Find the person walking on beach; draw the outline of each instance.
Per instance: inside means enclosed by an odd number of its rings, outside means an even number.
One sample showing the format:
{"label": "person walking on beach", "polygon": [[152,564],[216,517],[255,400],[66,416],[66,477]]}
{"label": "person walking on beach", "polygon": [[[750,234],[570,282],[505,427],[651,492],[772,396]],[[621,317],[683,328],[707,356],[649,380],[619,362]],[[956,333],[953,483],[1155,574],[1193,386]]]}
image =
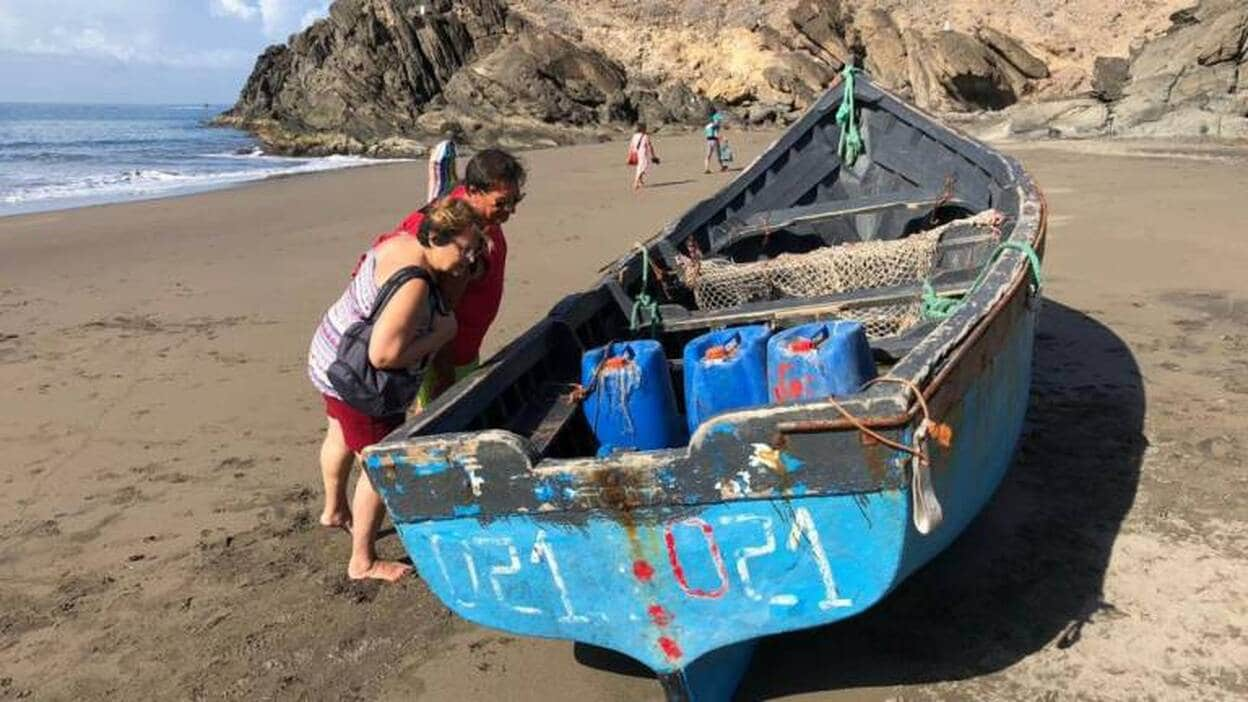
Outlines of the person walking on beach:
{"label": "person walking on beach", "polygon": [[[320,524],[349,529],[353,545],[346,573],[353,579],[375,578],[394,582],[412,570],[408,565],[378,559],[373,545],[384,514],[381,499],[362,470],[348,508],[347,484],[351,469],[363,448],[380,441],[405,421],[405,411],[374,417],[371,409],[353,406],[344,399],[340,377],[330,371],[337,361],[344,336],[356,323],[370,319],[375,323],[367,343],[367,363],[378,370],[407,371],[397,379],[415,395],[431,357],[458,334],[456,318],[443,300],[442,289],[465,274],[484,252],[479,216],[471,206],[460,200],[445,199],[432,204],[411,223],[411,236],[385,235],[363,255],[345,291],[324,315],[309,348],[308,373],[314,387],[323,395],[328,422],[319,457],[326,498]],[[395,273],[410,273],[416,268],[412,279],[395,278],[400,285],[389,299],[378,296]]]}
{"label": "person walking on beach", "polygon": [[437,143],[431,152],[428,163],[428,188],[426,202],[429,203],[448,195],[458,181],[457,166],[458,142],[462,137],[462,131],[458,123],[452,122],[446,128],[443,140]]}
{"label": "person walking on beach", "polygon": [[638,190],[645,185],[644,179],[651,164],[659,164],[660,160],[654,152],[653,144],[644,122],[638,122],[635,127],[635,131],[630,140],[627,157],[627,164],[635,166],[635,173],[633,181],[633,189]]}
{"label": "person walking on beach", "polygon": [[704,173],[711,173],[710,165],[712,156],[716,159],[721,171],[727,170],[728,166],[724,162],[721,151],[721,133],[723,118],[722,114],[716,109],[712,108],[707,122],[704,126],[704,134],[706,142],[706,149],[704,161]]}
{"label": "person walking on beach", "polygon": [[[450,199],[463,201],[470,205],[482,220],[485,251],[473,274],[455,279],[444,290],[449,305],[455,312],[459,325],[455,338],[434,357],[418,400],[420,406],[425,406],[451,385],[477,367],[482,343],[499,310],[504,288],[504,278],[508,247],[501,225],[508,221],[524,197],[523,188],[527,175],[523,165],[513,155],[494,147],[477,153],[467,164],[463,180],[448,194]],[[399,225],[398,231],[410,231],[412,220],[420,215],[417,210]]]}

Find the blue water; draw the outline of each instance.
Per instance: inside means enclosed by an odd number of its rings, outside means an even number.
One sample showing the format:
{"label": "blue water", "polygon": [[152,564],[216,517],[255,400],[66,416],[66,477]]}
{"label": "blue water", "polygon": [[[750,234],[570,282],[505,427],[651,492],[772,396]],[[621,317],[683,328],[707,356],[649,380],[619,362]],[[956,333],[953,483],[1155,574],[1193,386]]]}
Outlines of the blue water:
{"label": "blue water", "polygon": [[0,216],[21,213],[189,193],[279,175],[364,165],[375,161],[356,157],[290,158],[262,155],[255,141],[242,131],[204,126],[207,121],[227,108],[223,105],[93,105],[0,103]]}

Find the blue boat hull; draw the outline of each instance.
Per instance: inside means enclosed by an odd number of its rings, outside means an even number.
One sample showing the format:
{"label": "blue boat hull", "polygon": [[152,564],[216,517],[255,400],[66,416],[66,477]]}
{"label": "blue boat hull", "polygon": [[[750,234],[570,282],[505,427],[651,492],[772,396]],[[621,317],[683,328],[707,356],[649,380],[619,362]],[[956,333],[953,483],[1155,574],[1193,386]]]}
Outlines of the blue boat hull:
{"label": "blue boat hull", "polygon": [[[1046,213],[1042,196],[1017,163],[944,129],[876,88],[859,83],[870,156],[845,164],[835,156],[837,92],[830,92],[719,195],[695,206],[645,247],[619,260],[592,289],[572,296],[390,437],[364,452],[364,465],[420,574],[443,603],[471,622],[516,633],[584,642],[626,654],[654,670],[671,700],[730,699],[760,637],[834,623],[870,608],[955,540],[990,498],[1012,461],[1028,401]],[[641,338],[636,311],[655,260],[678,261],[680,251],[732,252],[746,260],[782,254],[791,246],[850,244],[929,227],[940,213],[991,215],[940,239],[931,285],[873,285],[830,295],[748,301],[729,309],[702,309],[688,289],[665,297],[663,319],[650,319],[675,377],[684,372],[671,353],[695,335],[733,325],[766,323],[778,328],[930,302],[931,294],[948,295],[941,316],[871,341],[872,358],[885,366],[883,380],[844,397],[731,409],[702,419],[686,445],[662,450],[600,452],[573,391],[584,353],[613,340]]]}
{"label": "blue boat hull", "polygon": [[434,593],[460,616],[479,624],[526,635],[574,640],[608,648],[634,657],[694,700],[728,699],[748,664],[753,638],[829,624],[864,611],[950,544],[988,501],[1010,464],[1021,429],[1028,398],[1036,306],[1018,296],[1016,314],[1002,314],[996,321],[1001,327],[984,336],[972,379],[956,388],[958,397],[944,406],[942,418],[953,428],[954,443],[932,456],[932,477],[945,516],[941,527],[923,536],[913,526],[910,488],[902,479],[905,454],[895,454],[887,468],[899,478],[896,489],[833,495],[733,501],[692,507],[653,507],[620,514],[597,513],[579,522],[542,514],[513,514],[483,521],[475,516],[397,524],[399,533],[418,570]]}

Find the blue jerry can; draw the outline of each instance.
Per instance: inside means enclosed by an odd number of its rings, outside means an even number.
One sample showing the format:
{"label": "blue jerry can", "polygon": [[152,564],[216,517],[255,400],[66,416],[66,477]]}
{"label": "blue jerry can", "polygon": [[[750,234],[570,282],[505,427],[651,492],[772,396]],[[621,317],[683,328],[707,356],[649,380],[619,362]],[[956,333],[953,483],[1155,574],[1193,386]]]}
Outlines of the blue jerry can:
{"label": "blue jerry can", "polygon": [[688,342],[683,350],[684,387],[688,429],[691,435],[701,423],[713,416],[731,410],[766,405],[768,401],[767,368],[767,340],[771,333],[766,325],[753,325],[713,331],[699,336]]}
{"label": "blue jerry can", "polygon": [[660,343],[651,339],[613,343],[585,352],[582,359],[582,384],[589,392],[581,408],[601,447],[600,454],[622,449],[647,450],[676,447],[687,443],[687,436],[679,413],[666,358]]}
{"label": "blue jerry can", "polygon": [[767,377],[772,401],[781,404],[823,399],[829,396],[844,396],[858,391],[864,383],[876,377],[876,368],[863,326],[856,320],[812,323],[798,326],[773,335],[768,344]]}

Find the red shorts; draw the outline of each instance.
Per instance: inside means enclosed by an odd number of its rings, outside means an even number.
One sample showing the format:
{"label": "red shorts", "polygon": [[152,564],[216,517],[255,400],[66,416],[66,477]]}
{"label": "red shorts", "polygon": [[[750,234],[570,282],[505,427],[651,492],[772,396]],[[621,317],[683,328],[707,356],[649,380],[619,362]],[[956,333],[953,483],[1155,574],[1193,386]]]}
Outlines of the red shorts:
{"label": "red shorts", "polygon": [[360,412],[339,399],[323,394],[327,416],[338,421],[342,429],[346,444],[353,452],[358,454],[366,447],[379,442],[404,423],[406,418],[404,414],[399,414],[382,417],[374,417]]}

